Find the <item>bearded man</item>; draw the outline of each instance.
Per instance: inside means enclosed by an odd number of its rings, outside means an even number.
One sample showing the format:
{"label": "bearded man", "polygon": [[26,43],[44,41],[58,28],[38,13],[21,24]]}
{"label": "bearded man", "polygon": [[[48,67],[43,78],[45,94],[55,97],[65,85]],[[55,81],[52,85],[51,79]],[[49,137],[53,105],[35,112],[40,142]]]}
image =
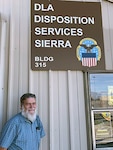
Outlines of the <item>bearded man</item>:
{"label": "bearded man", "polygon": [[39,150],[40,142],[41,138],[45,136],[45,132],[41,121],[39,117],[36,113],[36,97],[34,94],[30,93],[26,93],[20,98],[21,108],[21,112],[17,114],[8,121],[6,122],[5,126],[4,126],[0,136],[0,150]]}

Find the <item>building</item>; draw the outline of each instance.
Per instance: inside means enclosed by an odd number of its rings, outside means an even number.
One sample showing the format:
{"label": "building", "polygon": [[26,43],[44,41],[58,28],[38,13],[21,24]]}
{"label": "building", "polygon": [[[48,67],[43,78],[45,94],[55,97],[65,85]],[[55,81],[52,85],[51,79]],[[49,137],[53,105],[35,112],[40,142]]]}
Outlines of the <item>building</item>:
{"label": "building", "polygon": [[[36,94],[37,98],[38,108],[38,112],[42,119],[46,132],[46,136],[43,140],[41,144],[41,150],[92,150],[97,149],[106,150],[111,147],[111,149],[113,148],[112,141],[113,143],[112,134],[112,120],[109,121],[110,125],[106,124],[103,128],[98,128],[97,137],[96,142],[95,139],[96,134],[95,131],[95,119],[97,113],[97,120],[102,120],[102,116],[100,116],[102,112],[112,112],[112,106],[94,108],[90,107],[91,101],[90,97],[93,90],[97,92],[97,90],[92,88],[98,88],[100,82],[97,81],[98,77],[98,74],[104,75],[113,74],[113,46],[112,42],[113,36],[113,21],[112,17],[113,11],[113,5],[112,0],[90,0],[82,0],[81,2],[101,2],[102,13],[103,35],[104,41],[105,63],[105,70],[99,70],[90,72],[86,71],[72,70],[59,70],[35,71],[31,70],[31,24],[30,20],[31,14],[31,0],[0,0],[0,99],[1,103],[0,108],[0,130],[6,121],[20,110],[19,97],[24,93],[28,92],[32,92]],[[108,143],[112,144],[105,146],[106,142],[104,141],[100,145],[96,143],[101,132],[102,132],[101,137],[111,135],[111,138]],[[90,91],[90,86],[92,85],[90,81],[95,82]],[[108,77],[110,80],[111,84],[113,79]],[[102,81],[107,81],[104,77]],[[108,84],[108,86],[113,86]],[[106,119],[103,120],[106,122]],[[97,29],[97,33],[99,32]]]}

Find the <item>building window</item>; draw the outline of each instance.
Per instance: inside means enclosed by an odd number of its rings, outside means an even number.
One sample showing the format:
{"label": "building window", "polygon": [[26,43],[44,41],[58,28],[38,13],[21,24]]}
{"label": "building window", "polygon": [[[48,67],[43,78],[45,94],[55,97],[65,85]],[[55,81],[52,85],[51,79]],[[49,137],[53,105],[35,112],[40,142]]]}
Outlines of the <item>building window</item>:
{"label": "building window", "polygon": [[113,73],[94,73],[96,74],[91,74],[89,75],[90,89],[90,94],[91,110],[92,132],[93,144],[93,148],[96,149],[102,149],[100,150],[106,149],[106,150],[113,146]]}

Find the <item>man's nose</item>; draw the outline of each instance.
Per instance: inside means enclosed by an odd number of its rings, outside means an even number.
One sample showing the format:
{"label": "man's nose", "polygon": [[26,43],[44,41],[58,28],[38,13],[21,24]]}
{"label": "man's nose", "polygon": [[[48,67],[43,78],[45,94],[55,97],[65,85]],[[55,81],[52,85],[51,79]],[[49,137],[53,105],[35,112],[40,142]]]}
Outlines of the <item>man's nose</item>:
{"label": "man's nose", "polygon": [[30,104],[30,108],[33,108],[35,106],[32,104]]}

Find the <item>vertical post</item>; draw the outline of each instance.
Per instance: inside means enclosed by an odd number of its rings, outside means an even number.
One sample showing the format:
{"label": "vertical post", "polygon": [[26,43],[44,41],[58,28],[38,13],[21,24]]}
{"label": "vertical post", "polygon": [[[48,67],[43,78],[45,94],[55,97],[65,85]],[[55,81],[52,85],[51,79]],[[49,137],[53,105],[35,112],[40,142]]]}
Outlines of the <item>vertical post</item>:
{"label": "vertical post", "polygon": [[1,130],[4,118],[3,115],[4,106],[3,108],[5,102],[4,99],[4,91],[5,93],[4,89],[5,90],[4,86],[5,78],[4,80],[5,76],[4,78],[5,66],[4,68],[5,62],[5,56],[6,42],[5,44],[6,36],[6,32],[7,22],[5,20],[1,20],[0,23],[0,98],[1,102],[0,107],[0,123],[1,121],[0,126],[0,130]]}

